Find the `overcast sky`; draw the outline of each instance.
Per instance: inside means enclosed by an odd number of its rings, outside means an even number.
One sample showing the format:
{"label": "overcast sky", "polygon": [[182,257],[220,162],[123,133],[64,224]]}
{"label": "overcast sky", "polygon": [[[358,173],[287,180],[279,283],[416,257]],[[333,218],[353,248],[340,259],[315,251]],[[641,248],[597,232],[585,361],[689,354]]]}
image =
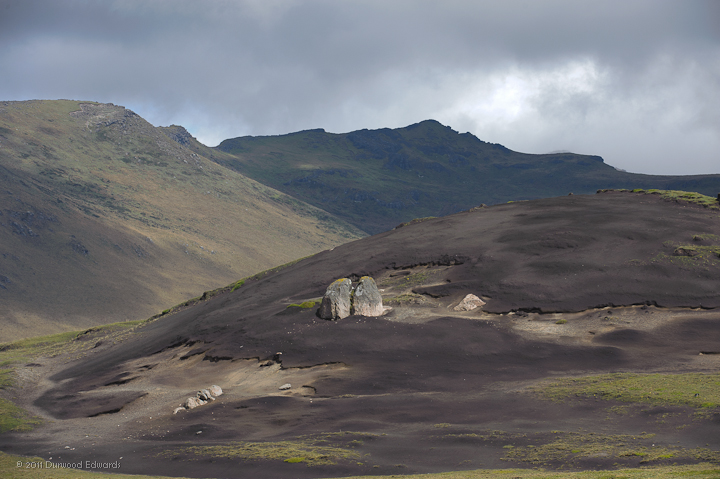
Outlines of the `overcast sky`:
{"label": "overcast sky", "polygon": [[539,153],[561,150],[601,155],[609,165],[635,172],[659,174],[720,173],[720,0],[516,1],[340,1],[249,0],[245,1],[123,1],[0,0],[0,100],[61,99],[91,100],[125,105],[155,125],[180,124],[209,147],[236,136],[281,134],[315,127],[337,133],[366,128],[401,127],[431,118],[460,131],[517,151]]}

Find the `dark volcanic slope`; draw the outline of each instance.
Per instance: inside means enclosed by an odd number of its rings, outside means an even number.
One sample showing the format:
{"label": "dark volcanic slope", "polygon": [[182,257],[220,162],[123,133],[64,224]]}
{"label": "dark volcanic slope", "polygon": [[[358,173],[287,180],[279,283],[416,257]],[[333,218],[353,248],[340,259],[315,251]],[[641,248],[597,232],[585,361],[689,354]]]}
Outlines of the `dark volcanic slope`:
{"label": "dark volcanic slope", "polygon": [[[610,192],[591,196],[571,196],[491,207],[422,222],[334,248],[149,324],[121,343],[100,346],[49,378],[53,385],[39,392],[33,405],[56,421],[45,435],[6,438],[6,450],[28,453],[59,450],[55,460],[126,457],[129,463],[122,471],[204,477],[310,477],[396,473],[395,463],[410,466],[402,472],[425,472],[483,467],[502,467],[503,442],[483,446],[442,435],[435,425],[451,423],[469,432],[498,429],[550,436],[550,431],[602,427],[610,434],[639,434],[660,426],[638,419],[603,422],[608,413],[603,405],[570,407],[542,401],[528,392],[518,392],[518,384],[551,376],[625,370],[671,370],[718,357],[697,352],[717,350],[720,332],[716,311],[685,312],[659,323],[660,308],[632,308],[634,317],[585,311],[563,326],[532,312],[529,316],[454,313],[449,306],[469,292],[487,299],[486,311],[507,311],[522,308],[547,311],[578,311],[599,306],[653,303],[662,306],[719,307],[720,214],[717,210],[661,200],[660,196]],[[298,441],[300,436],[340,431],[373,432],[351,446],[370,458],[317,469],[285,463],[285,455],[273,460],[199,459],[184,449],[189,445],[222,445],[232,441]],[[286,306],[320,296],[334,278],[373,275],[387,294],[400,283],[415,290],[404,295],[434,303],[433,307],[397,307],[381,318],[350,317],[336,322],[319,320],[313,310]],[[682,440],[689,448],[717,442],[717,426],[698,422],[681,431],[673,425],[653,442]],[[220,384],[227,393],[211,404],[174,415],[170,412],[186,397],[211,384]],[[80,429],[93,444],[77,451],[63,449]],[[612,460],[591,459],[587,468],[611,467]],[[285,381],[294,384],[290,391],[277,391]]]}
{"label": "dark volcanic slope", "polygon": [[[332,323],[307,324],[285,310],[287,304],[321,296],[329,283],[340,277],[377,276],[388,270],[407,270],[419,265],[449,265],[434,285],[418,285],[415,293],[443,298],[448,304],[471,292],[487,298],[486,312],[501,312],[514,310],[579,311],[595,307],[643,304],[671,307],[720,308],[718,285],[720,262],[716,252],[708,256],[689,257],[672,255],[678,247],[691,245],[695,234],[720,242],[720,212],[696,206],[662,201],[658,196],[623,193],[605,193],[592,196],[572,196],[497,206],[431,220],[350,243],[316,255],[279,272],[146,327],[144,335],[130,345],[117,347],[92,365],[81,364],[59,376],[65,379],[89,370],[101,372],[126,359],[148,355],[179,344],[202,342],[209,345],[205,354],[213,358],[268,357],[277,351],[285,351],[285,365],[347,361],[358,352],[355,333],[344,331],[334,338]],[[392,348],[397,344],[378,324],[379,329],[363,328],[363,344]],[[384,328],[396,328],[381,321]],[[417,333],[424,338],[429,332]]]}
{"label": "dark volcanic slope", "polygon": [[720,175],[668,176],[634,174],[614,169],[598,156],[571,153],[529,154],[513,151],[502,145],[485,142],[468,133],[461,134],[433,120],[427,120],[404,128],[355,131],[343,134],[334,134],[318,129],[277,136],[243,137],[225,140],[215,149],[235,156],[218,154],[214,160],[247,176],[332,213],[371,234],[380,233],[412,218],[449,215],[482,204],[497,204],[509,201],[552,197],[569,193],[586,194],[609,188],[634,188],[696,191],[714,197],[720,190]]}

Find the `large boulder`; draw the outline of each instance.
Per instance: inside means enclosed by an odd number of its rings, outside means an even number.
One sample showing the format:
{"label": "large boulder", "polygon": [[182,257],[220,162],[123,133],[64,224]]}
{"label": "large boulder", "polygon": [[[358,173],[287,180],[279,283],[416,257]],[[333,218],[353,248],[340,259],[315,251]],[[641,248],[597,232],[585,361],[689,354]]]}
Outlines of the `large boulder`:
{"label": "large boulder", "polygon": [[383,313],[382,297],[373,278],[368,276],[363,276],[360,280],[353,297],[353,314],[365,316],[381,316]]}
{"label": "large boulder", "polygon": [[320,318],[325,319],[335,320],[344,318],[350,315],[351,303],[351,293],[352,283],[350,279],[346,278],[342,278],[335,281],[328,287],[318,310],[318,314]]}

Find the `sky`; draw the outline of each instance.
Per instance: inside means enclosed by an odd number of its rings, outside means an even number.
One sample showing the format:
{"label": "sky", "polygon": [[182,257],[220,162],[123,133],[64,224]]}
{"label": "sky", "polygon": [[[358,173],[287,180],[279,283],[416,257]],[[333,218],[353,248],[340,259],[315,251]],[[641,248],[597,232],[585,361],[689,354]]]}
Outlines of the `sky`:
{"label": "sky", "polygon": [[0,0],[0,100],[68,99],[110,102],[128,107],[156,126],[182,125],[204,144],[214,146],[224,139],[248,135],[275,135],[319,127],[336,134],[361,129],[398,128],[432,118],[462,133],[468,131],[483,140],[526,153],[565,151],[603,156],[606,163],[626,171],[651,174],[720,174],[720,0],[506,0],[500,1],[354,0],[163,0],[151,1],[129,0]]}

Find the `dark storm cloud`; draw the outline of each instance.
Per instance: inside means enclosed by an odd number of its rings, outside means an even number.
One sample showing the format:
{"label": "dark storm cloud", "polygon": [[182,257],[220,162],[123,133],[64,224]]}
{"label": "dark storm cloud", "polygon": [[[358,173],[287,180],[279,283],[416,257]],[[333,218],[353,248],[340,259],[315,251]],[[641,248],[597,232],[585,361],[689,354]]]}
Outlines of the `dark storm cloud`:
{"label": "dark storm cloud", "polygon": [[242,134],[275,134],[316,127],[338,132],[361,128],[398,127],[430,118],[520,151],[539,152],[562,149],[603,155],[608,163],[633,171],[664,173],[718,173],[720,144],[720,1],[651,1],[595,2],[588,1],[442,2],[396,0],[392,2],[283,1],[261,0],[240,2],[126,1],[21,1],[0,3],[0,95],[1,99],[70,98],[114,102],[131,108],[155,124],[180,123],[209,145]]}

